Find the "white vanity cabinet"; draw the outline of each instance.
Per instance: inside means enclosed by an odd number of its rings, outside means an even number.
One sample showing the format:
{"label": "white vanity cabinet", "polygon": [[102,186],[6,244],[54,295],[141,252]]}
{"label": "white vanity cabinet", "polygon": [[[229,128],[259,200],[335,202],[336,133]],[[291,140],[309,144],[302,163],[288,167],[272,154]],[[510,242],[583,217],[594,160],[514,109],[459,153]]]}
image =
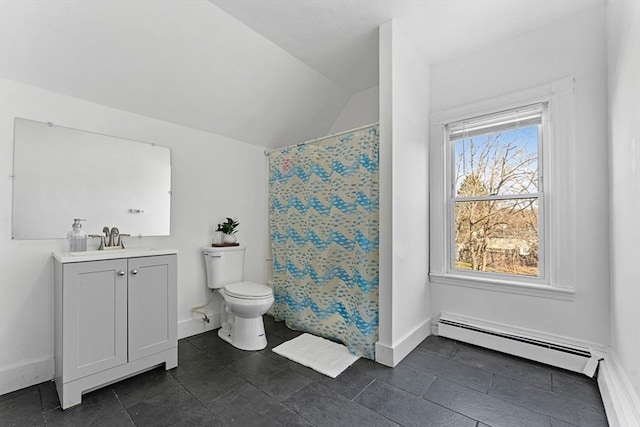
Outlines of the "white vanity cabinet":
{"label": "white vanity cabinet", "polygon": [[177,292],[176,251],[164,251],[158,254],[157,249],[153,256],[139,256],[147,252],[136,252],[134,256],[122,256],[130,253],[114,254],[115,260],[108,255],[74,257],[55,253],[55,380],[61,404],[63,409],[79,404],[84,393],[159,365],[164,364],[167,370],[177,366]]}

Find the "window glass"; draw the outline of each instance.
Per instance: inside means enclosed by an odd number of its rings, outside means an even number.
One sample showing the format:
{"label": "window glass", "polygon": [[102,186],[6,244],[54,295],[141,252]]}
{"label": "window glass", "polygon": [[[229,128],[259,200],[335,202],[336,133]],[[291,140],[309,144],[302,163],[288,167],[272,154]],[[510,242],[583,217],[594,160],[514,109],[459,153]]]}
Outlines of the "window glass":
{"label": "window glass", "polygon": [[543,104],[458,122],[447,125],[452,159],[451,194],[451,267],[456,270],[538,277],[542,276],[540,259],[542,250],[541,233],[541,180],[540,165]]}
{"label": "window glass", "polygon": [[539,241],[538,224],[538,205],[536,198],[515,200],[502,200],[455,202],[455,269],[472,270],[530,276],[538,276]]}
{"label": "window glass", "polygon": [[483,195],[491,194],[496,195],[538,193],[538,125],[518,129],[461,139],[454,142],[455,173],[455,189],[459,197]]}

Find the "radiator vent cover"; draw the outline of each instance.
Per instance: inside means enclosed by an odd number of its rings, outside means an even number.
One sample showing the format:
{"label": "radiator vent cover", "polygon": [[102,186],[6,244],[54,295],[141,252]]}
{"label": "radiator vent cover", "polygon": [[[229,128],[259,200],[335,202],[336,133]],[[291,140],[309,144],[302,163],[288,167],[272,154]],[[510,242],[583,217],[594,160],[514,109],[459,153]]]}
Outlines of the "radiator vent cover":
{"label": "radiator vent cover", "polygon": [[590,377],[594,375],[597,367],[597,359],[588,348],[570,345],[534,337],[525,333],[510,331],[480,320],[465,318],[456,315],[442,314],[438,323],[438,335],[528,359],[569,370],[582,373]]}

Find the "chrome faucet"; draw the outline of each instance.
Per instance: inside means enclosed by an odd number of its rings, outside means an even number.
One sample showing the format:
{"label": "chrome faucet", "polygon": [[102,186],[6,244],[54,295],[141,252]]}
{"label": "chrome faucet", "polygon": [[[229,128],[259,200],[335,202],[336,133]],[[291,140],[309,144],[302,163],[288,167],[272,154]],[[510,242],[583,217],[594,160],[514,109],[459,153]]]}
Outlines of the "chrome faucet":
{"label": "chrome faucet", "polygon": [[101,238],[100,244],[98,250],[112,249],[116,248],[125,249],[124,242],[122,238],[124,236],[131,236],[128,234],[120,233],[118,227],[113,227],[110,229],[106,226],[102,228],[103,234],[94,235],[90,235],[87,237],[97,238]]}
{"label": "chrome faucet", "polygon": [[109,233],[108,231],[108,227],[105,227],[107,230],[109,238],[108,242],[108,246],[112,247],[115,246],[119,246],[120,244],[120,239],[119,237],[120,233],[118,228],[116,227],[112,227]]}

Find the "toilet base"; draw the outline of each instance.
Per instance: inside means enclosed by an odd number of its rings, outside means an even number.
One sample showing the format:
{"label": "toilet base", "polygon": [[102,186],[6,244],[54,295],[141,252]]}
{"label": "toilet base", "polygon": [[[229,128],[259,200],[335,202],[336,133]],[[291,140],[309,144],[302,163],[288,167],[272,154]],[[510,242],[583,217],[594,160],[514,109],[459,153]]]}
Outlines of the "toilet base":
{"label": "toilet base", "polygon": [[218,334],[220,338],[228,342],[235,347],[244,350],[250,351],[263,350],[267,345],[267,343],[263,320],[262,316],[248,319],[235,316],[232,328],[230,329],[219,328]]}

